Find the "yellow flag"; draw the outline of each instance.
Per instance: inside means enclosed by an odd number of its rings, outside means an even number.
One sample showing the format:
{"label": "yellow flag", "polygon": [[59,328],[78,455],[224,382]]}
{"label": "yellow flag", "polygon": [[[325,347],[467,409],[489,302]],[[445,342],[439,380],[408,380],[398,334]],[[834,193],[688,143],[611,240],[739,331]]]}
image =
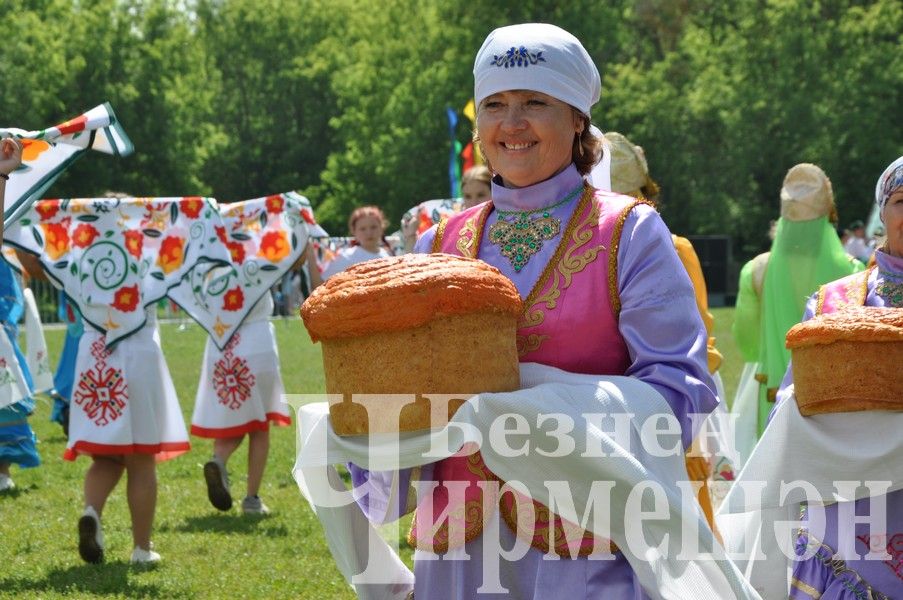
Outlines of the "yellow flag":
{"label": "yellow flag", "polygon": [[463,114],[475,125],[475,107],[474,100],[470,99],[463,109]]}
{"label": "yellow flag", "polygon": [[[462,112],[471,122],[474,128],[476,127],[475,118],[475,105],[474,100],[472,97],[467,103],[463,109]],[[472,158],[473,164],[478,165],[484,164],[485,162],[477,144],[472,144],[472,150],[473,154]]]}

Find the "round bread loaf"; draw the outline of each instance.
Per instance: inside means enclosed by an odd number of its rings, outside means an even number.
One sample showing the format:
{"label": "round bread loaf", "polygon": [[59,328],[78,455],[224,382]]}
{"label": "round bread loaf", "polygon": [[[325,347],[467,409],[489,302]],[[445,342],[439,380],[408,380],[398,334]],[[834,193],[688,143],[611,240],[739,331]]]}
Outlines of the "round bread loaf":
{"label": "round bread loaf", "polygon": [[903,379],[900,375],[900,367],[903,363],[903,309],[870,307],[851,307],[840,311],[817,316],[791,328],[786,337],[786,345],[792,352],[792,366],[796,400],[801,414],[808,416],[813,414],[873,410],[903,410]]}
{"label": "round bread loaf", "polygon": [[337,395],[330,399],[330,414],[334,430],[341,435],[420,430],[444,426],[463,401],[475,393],[509,391],[520,388],[516,336],[517,321],[522,311],[522,301],[513,283],[484,261],[443,254],[411,254],[359,263],[332,277],[312,293],[300,310],[312,341],[321,341],[327,393]]}

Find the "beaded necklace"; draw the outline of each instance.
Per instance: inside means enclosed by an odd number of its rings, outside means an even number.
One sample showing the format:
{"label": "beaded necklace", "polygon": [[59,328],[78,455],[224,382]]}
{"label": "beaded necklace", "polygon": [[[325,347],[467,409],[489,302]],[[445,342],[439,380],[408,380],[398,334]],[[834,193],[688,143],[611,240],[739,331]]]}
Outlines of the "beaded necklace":
{"label": "beaded necklace", "polygon": [[496,210],[498,220],[489,227],[488,236],[489,243],[499,246],[501,254],[508,259],[516,272],[520,272],[528,262],[542,247],[542,242],[556,237],[560,231],[560,219],[550,216],[553,210],[571,201],[585,188],[582,183],[567,194],[562,200],[546,207],[525,211],[508,210],[510,211]]}

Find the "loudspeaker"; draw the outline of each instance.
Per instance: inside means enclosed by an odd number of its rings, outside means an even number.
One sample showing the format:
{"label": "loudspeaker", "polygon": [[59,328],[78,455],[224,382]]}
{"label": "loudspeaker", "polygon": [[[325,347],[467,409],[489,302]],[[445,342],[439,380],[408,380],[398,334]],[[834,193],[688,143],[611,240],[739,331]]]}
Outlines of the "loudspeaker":
{"label": "loudspeaker", "polygon": [[708,305],[714,307],[725,306],[730,287],[729,280],[730,265],[732,265],[730,236],[722,235],[699,235],[695,236],[686,236],[690,241],[699,259],[705,279],[708,293]]}

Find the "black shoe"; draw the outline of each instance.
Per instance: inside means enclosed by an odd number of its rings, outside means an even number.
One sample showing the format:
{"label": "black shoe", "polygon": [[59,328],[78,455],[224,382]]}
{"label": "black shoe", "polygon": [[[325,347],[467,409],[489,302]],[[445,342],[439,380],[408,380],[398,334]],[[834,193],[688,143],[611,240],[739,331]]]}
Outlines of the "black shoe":
{"label": "black shoe", "polygon": [[207,488],[208,498],[211,504],[220,511],[227,511],[231,509],[233,502],[230,492],[228,477],[225,468],[221,463],[214,459],[209,461],[204,465],[203,470]]}
{"label": "black shoe", "polygon": [[84,514],[78,521],[79,544],[78,545],[79,554],[84,561],[89,563],[96,564],[102,563],[104,559],[104,552],[100,535],[99,534],[100,526],[97,517],[93,514]]}

